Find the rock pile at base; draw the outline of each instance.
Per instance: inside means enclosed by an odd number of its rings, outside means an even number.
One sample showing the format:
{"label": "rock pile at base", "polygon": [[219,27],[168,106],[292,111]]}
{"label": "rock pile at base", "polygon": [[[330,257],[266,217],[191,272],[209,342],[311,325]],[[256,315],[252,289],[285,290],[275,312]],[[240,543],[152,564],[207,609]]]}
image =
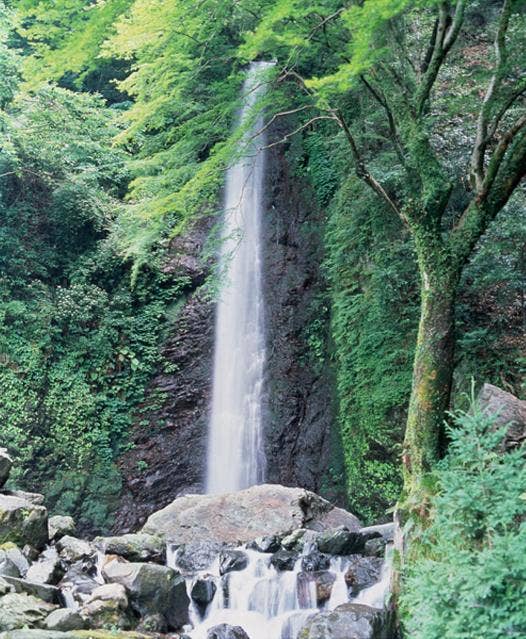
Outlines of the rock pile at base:
{"label": "rock pile at base", "polygon": [[[274,485],[264,485],[227,495],[181,497],[149,518],[142,531],[121,536],[101,537],[88,541],[75,537],[75,522],[68,516],[49,517],[41,495],[0,490],[0,639],[141,639],[169,634],[170,638],[185,637],[184,630],[189,622],[189,599],[185,577],[207,569],[214,560],[218,564],[220,578],[242,571],[247,567],[247,547],[267,554],[278,571],[292,570],[300,556],[302,571],[297,582],[308,588],[314,581],[319,605],[329,598],[334,581],[327,569],[330,555],[369,554],[350,563],[345,579],[350,592],[367,587],[378,578],[382,561],[376,555],[384,549],[385,541],[378,531],[362,532],[358,519],[309,491]],[[204,612],[220,587],[205,575],[192,583],[190,595],[197,609]],[[208,639],[250,639],[241,626],[221,624],[208,630]],[[304,631],[304,639],[338,639],[338,634],[316,635],[325,618],[316,614]],[[0,449],[0,481],[7,481],[12,462],[6,453]],[[178,570],[166,566],[166,546],[176,553]],[[351,610],[336,612],[344,620],[350,618]],[[381,635],[363,634],[356,639],[375,639]],[[372,629],[374,625],[368,612],[363,616]],[[366,549],[369,541],[377,541],[371,552]]]}

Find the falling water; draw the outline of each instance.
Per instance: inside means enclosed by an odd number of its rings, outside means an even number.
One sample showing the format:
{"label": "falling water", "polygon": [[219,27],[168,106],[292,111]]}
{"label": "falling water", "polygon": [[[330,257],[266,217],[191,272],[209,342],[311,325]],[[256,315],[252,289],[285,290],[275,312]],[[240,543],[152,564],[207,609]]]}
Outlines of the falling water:
{"label": "falling water", "polygon": [[[217,493],[239,490],[262,482],[264,478],[265,464],[262,439],[262,407],[263,373],[265,357],[264,326],[261,274],[261,225],[265,152],[257,149],[264,146],[263,118],[259,116],[245,134],[241,147],[244,151],[243,156],[228,171],[226,178],[225,207],[220,262],[223,285],[217,307],[212,402],[208,449],[207,478],[207,493]],[[240,116],[240,125],[246,124],[256,102],[265,90],[261,75],[270,63],[258,62],[251,65],[243,89],[244,103]]]}

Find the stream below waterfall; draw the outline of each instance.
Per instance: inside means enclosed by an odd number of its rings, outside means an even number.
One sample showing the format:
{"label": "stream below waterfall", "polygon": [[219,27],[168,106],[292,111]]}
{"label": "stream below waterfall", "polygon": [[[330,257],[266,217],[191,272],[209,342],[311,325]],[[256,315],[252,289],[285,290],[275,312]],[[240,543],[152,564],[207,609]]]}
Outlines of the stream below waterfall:
{"label": "stream below waterfall", "polygon": [[[219,556],[215,558],[206,569],[185,575],[188,595],[191,601],[190,610],[191,627],[185,631],[190,639],[207,639],[207,634],[210,629],[220,624],[242,627],[250,639],[297,639],[299,632],[311,616],[321,611],[333,610],[339,605],[350,602],[360,603],[376,608],[383,608],[389,591],[390,573],[390,546],[386,551],[386,556],[377,582],[353,595],[345,579],[346,573],[356,556],[330,557],[330,563],[324,572],[328,585],[319,587],[312,576],[316,573],[305,572],[305,561],[316,548],[313,544],[305,544],[291,570],[277,570],[271,563],[272,555],[254,550],[243,546],[239,547],[249,560],[245,568],[221,575]],[[205,606],[199,606],[192,598],[192,589],[200,579],[214,584],[214,592],[211,602]],[[168,547],[167,565],[181,571],[177,549]]]}

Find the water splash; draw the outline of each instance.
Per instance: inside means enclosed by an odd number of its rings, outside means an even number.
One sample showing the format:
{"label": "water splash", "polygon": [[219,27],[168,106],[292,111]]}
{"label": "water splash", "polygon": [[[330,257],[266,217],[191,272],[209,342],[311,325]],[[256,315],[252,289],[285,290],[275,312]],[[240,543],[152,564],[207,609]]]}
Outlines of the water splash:
{"label": "water splash", "polygon": [[[209,431],[207,471],[207,493],[231,492],[264,482],[265,462],[262,433],[262,401],[265,352],[261,265],[261,225],[265,152],[259,148],[265,144],[263,116],[259,115],[248,129],[241,144],[244,154],[227,172],[225,190],[225,208],[220,259],[223,286],[217,306],[216,322],[212,404]],[[240,116],[240,126],[246,125],[256,103],[265,91],[262,75],[271,63],[258,62],[251,65],[243,88],[244,104]]]}

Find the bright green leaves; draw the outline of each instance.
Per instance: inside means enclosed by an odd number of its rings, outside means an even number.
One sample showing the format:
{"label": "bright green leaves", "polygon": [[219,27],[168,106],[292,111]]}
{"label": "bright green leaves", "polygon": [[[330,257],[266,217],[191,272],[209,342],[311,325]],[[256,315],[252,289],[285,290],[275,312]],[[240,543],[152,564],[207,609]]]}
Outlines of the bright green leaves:
{"label": "bright green leaves", "polygon": [[524,450],[517,449],[504,455],[500,447],[503,437],[503,430],[495,431],[488,417],[477,413],[457,416],[455,428],[450,431],[451,442],[448,456],[440,465],[437,472],[439,494],[434,498],[432,524],[423,536],[413,542],[412,559],[406,571],[402,602],[405,629],[413,639],[454,639],[480,636],[481,627],[487,639],[520,638],[526,635],[526,612],[524,606],[526,591],[526,556],[523,549],[526,539],[526,503],[522,497],[526,480],[526,467],[524,463]]}
{"label": "bright green leaves", "polygon": [[20,0],[16,5],[19,11],[19,18],[21,22],[20,33],[28,41],[33,54],[25,59],[24,74],[29,87],[36,88],[42,81],[59,80],[68,72],[82,77],[97,66],[103,44],[113,31],[115,22],[129,7],[133,0],[105,0],[91,4],[83,0],[41,0],[37,2],[30,0]]}
{"label": "bright green leaves", "polygon": [[[17,58],[12,49],[8,47],[8,42],[12,26],[11,22],[12,14],[6,7],[3,0],[0,0],[0,110],[6,106],[12,99],[14,95],[18,79],[17,64]],[[1,121],[0,123],[0,132],[1,130]]]}

